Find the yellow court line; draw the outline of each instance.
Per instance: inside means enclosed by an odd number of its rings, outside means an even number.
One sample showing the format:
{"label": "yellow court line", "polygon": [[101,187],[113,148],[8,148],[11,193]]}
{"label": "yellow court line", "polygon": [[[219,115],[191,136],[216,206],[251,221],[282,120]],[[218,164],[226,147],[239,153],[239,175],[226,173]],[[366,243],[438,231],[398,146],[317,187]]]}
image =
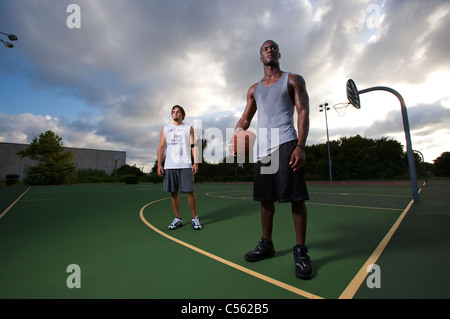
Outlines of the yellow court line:
{"label": "yellow court line", "polygon": [[[352,299],[361,285],[368,274],[368,266],[375,264],[378,259],[384,250],[396,231],[413,204],[415,200],[411,200],[400,216],[380,243],[369,258],[356,275],[340,296],[339,299]],[[420,189],[419,192],[420,193],[422,189]]]}
{"label": "yellow court line", "polygon": [[17,203],[28,191],[31,187],[32,186],[29,186],[24,193],[17,198],[4,212],[0,215],[0,219]]}
{"label": "yellow court line", "polygon": [[224,264],[231,267],[255,277],[262,280],[279,287],[292,292],[298,295],[311,299],[323,299],[323,298],[292,286],[277,280],[254,271],[234,263],[203,250],[199,248],[182,241],[167,234],[157,228],[150,223],[146,220],[143,214],[145,208],[153,204],[170,198],[168,197],[151,202],[142,207],[140,211],[140,217],[143,222],[154,231],[170,240],[182,245],[188,248],[206,256]]}

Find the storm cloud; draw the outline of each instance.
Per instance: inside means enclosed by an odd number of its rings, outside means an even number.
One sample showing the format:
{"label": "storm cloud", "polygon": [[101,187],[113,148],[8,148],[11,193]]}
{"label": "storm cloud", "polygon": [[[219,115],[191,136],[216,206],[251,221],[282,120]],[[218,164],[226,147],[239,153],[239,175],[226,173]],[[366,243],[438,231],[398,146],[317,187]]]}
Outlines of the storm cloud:
{"label": "storm cloud", "polygon": [[[170,108],[177,103],[187,110],[186,123],[201,122],[204,128],[217,127],[225,133],[225,128],[234,127],[245,106],[247,89],[263,76],[259,55],[260,46],[266,39],[274,39],[281,47],[281,69],[300,74],[305,78],[310,97],[311,127],[308,143],[323,143],[323,114],[318,112],[318,105],[326,101],[331,105],[346,100],[345,85],[348,78],[354,78],[359,87],[386,85],[402,89],[408,95],[408,87],[419,88],[438,72],[444,80],[449,80],[450,57],[447,36],[450,26],[450,4],[446,1],[424,1],[286,0],[280,1],[258,0],[189,0],[147,1],[142,0],[18,1],[7,0],[0,3],[1,31],[15,33],[20,37],[13,50],[2,49],[0,82],[5,88],[16,86],[22,97],[11,95],[0,101],[0,142],[28,143],[43,131],[50,129],[62,136],[65,146],[126,150],[129,164],[149,169],[154,164],[161,126],[170,122]],[[450,133],[444,123],[449,116],[450,92],[436,89],[431,96],[406,96],[414,144],[432,158],[447,150],[446,140],[437,136]],[[402,130],[399,108],[393,101],[378,108],[376,113],[351,113],[346,121],[330,115],[330,125],[335,137],[361,134],[368,137],[401,136]],[[69,29],[66,24],[68,5],[75,2],[81,9],[81,28]],[[55,97],[45,100],[32,97],[34,91],[48,93]],[[69,98],[74,103],[61,103]]]}

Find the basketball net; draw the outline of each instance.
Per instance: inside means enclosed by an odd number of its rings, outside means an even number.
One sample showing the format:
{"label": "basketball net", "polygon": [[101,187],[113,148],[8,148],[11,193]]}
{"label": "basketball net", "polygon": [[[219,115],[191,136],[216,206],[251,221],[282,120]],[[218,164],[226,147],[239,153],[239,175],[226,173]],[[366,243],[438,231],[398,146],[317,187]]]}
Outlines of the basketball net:
{"label": "basketball net", "polygon": [[342,102],[344,103],[339,103],[333,106],[338,115],[338,117],[342,117],[346,116],[347,112],[348,109],[351,104],[347,102]]}

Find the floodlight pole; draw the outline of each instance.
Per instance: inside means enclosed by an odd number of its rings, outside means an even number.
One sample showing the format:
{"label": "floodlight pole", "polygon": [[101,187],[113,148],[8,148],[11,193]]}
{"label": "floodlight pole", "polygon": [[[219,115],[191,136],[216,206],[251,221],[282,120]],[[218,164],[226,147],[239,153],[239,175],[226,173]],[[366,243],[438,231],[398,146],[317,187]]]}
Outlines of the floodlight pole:
{"label": "floodlight pole", "polygon": [[115,159],[115,163],[114,176],[114,185],[116,185],[117,170],[117,163],[118,159]]}
{"label": "floodlight pole", "polygon": [[407,112],[406,106],[403,97],[395,90],[391,88],[382,86],[374,87],[358,91],[357,93],[358,95],[377,90],[383,90],[391,93],[395,95],[400,101],[402,114],[404,130],[406,139],[406,144],[408,160],[409,169],[411,181],[412,191],[414,202],[420,202],[419,198],[417,182],[413,152],[410,134],[410,129]]}
{"label": "floodlight pole", "polygon": [[329,171],[329,179],[331,183],[332,181],[332,165],[330,151],[329,135],[327,117],[327,110],[331,109],[329,108],[328,107],[328,103],[323,104],[325,105],[320,105],[320,112],[324,111],[325,115],[326,124],[327,142],[328,153]]}

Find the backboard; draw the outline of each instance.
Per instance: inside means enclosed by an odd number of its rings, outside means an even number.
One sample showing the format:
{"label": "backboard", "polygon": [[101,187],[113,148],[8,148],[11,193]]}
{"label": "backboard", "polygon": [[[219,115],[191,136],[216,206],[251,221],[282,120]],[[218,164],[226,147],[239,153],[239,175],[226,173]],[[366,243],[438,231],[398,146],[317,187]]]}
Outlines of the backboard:
{"label": "backboard", "polygon": [[352,104],[356,109],[360,109],[361,108],[360,104],[360,100],[357,88],[355,82],[351,79],[350,78],[347,82],[347,98],[350,104]]}
{"label": "backboard", "polygon": [[113,155],[113,159],[116,161],[124,161],[125,158],[123,153],[116,153]]}

